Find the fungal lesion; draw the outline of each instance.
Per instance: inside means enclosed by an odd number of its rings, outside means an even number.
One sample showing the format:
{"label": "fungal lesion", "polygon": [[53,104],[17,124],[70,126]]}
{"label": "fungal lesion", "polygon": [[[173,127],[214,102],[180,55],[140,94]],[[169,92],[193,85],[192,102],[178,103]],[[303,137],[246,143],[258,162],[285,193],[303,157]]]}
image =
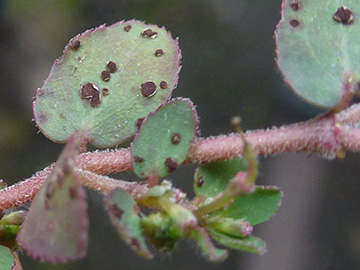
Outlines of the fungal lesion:
{"label": "fungal lesion", "polygon": [[82,99],[86,99],[90,101],[90,105],[93,107],[96,107],[100,105],[101,101],[100,93],[99,90],[93,83],[89,82],[83,85],[80,91],[80,96]]}
{"label": "fungal lesion", "polygon": [[342,6],[341,7],[337,9],[335,13],[333,15],[333,20],[338,23],[340,23],[346,25],[350,25],[354,23],[354,16],[352,10],[349,9],[349,8]]}
{"label": "fungal lesion", "polygon": [[141,94],[145,97],[149,98],[153,96],[156,92],[156,86],[154,82],[150,81],[141,84]]}
{"label": "fungal lesion", "polygon": [[140,35],[145,38],[155,39],[158,35],[158,33],[149,28],[150,29],[146,29],[142,31]]}
{"label": "fungal lesion", "polygon": [[298,11],[301,7],[301,4],[299,2],[295,1],[290,4],[290,8],[294,11]]}

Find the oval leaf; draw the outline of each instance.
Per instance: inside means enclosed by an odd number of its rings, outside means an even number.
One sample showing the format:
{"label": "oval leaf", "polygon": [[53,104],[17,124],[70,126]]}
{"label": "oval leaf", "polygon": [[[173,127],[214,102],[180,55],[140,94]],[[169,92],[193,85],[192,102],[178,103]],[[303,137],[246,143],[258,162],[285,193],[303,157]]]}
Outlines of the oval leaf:
{"label": "oval leaf", "polygon": [[46,261],[52,263],[61,263],[76,260],[85,255],[87,244],[87,235],[88,223],[86,211],[87,207],[86,199],[86,195],[78,177],[74,170],[73,159],[77,148],[74,137],[72,137],[65,148],[56,164],[52,173],[47,179],[32,202],[29,212],[22,226],[17,238],[20,247],[26,251],[32,258]]}
{"label": "oval leaf", "polygon": [[153,256],[147,248],[144,239],[142,235],[141,222],[139,215],[139,209],[134,200],[129,194],[125,192],[120,189],[114,189],[108,196],[105,201],[108,214],[109,214],[112,224],[114,225],[122,239],[137,252],[137,254],[150,260]]}
{"label": "oval leaf", "polygon": [[325,107],[335,107],[352,92],[358,91],[358,82],[360,78],[360,54],[358,48],[360,40],[360,4],[358,0],[343,1],[346,6],[342,6],[342,2],[330,0],[323,1],[303,0],[284,0],[282,6],[282,17],[276,31],[277,59],[278,65],[288,83],[300,97],[314,104]]}
{"label": "oval leaf", "polygon": [[153,113],[151,113],[142,125],[139,132],[135,138],[131,148],[133,167],[136,174],[141,177],[145,177],[152,175],[165,176],[174,171],[178,166],[184,162],[191,143],[195,136],[197,129],[197,115],[193,105],[189,99],[173,99],[168,103],[161,106]]}
{"label": "oval leaf", "polygon": [[216,215],[233,218],[234,219],[240,219],[244,218],[249,222],[251,226],[267,221],[276,211],[280,205],[282,196],[282,192],[276,187],[272,187],[256,186],[254,193],[243,195],[235,199],[233,203],[227,208],[221,211],[217,211],[214,215]]}
{"label": "oval leaf", "polygon": [[181,55],[177,40],[173,40],[170,34],[166,30],[155,25],[148,25],[134,20],[126,22],[122,21],[108,27],[104,25],[74,37],[65,48],[63,56],[55,62],[43,86],[37,90],[33,110],[35,121],[40,130],[50,139],[56,142],[65,142],[75,130],[87,131],[91,143],[99,147],[110,147],[118,144],[133,136],[137,129],[136,125],[137,119],[145,117],[163,103],[167,101],[177,83]]}

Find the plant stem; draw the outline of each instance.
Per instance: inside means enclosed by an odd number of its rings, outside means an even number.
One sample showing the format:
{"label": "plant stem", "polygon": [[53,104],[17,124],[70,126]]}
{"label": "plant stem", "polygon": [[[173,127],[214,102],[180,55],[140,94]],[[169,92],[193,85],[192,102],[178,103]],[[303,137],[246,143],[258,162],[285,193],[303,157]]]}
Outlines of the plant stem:
{"label": "plant stem", "polygon": [[[360,151],[360,127],[355,126],[360,120],[360,105],[356,104],[338,113],[332,112],[308,121],[264,130],[249,131],[244,134],[232,134],[206,138],[200,138],[194,141],[190,148],[185,163],[201,163],[233,158],[243,155],[244,151],[244,137],[258,155],[271,155],[279,153],[305,151],[319,153],[331,158],[342,157],[345,150]],[[132,169],[130,149],[110,150],[89,152],[79,155],[76,160],[76,166],[81,170],[103,175]],[[53,169],[53,164],[37,173],[28,179],[0,191],[0,210],[21,205],[33,199],[37,192]],[[107,192],[117,184],[107,178],[92,178],[97,184],[93,186],[86,177],[82,177],[84,185]],[[131,184],[138,187],[143,188],[144,184]]]}

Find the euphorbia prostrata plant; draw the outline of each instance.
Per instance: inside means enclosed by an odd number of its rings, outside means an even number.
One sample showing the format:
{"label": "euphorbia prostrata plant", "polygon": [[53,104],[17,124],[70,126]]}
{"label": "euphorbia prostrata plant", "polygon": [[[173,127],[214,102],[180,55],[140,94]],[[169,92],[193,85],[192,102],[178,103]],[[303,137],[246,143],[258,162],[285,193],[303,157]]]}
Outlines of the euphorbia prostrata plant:
{"label": "euphorbia prostrata plant", "polygon": [[[351,103],[353,97],[360,93],[360,69],[357,50],[360,37],[360,3],[356,1],[336,1],[284,0],[282,4],[282,17],[275,31],[277,62],[286,82],[302,98],[311,103],[328,109],[327,113],[308,121],[270,129],[242,132],[238,118],[232,119],[237,133],[207,138],[199,138],[198,118],[194,104],[187,98],[170,98],[177,85],[181,56],[178,41],[164,28],[134,20],[122,21],[110,26],[103,25],[79,35],[70,40],[60,59],[56,60],[42,87],[36,90],[33,113],[36,124],[42,133],[53,142],[67,143],[57,162],[23,181],[7,188],[5,181],[0,181],[0,269],[22,269],[16,252],[24,251],[33,258],[52,263],[62,263],[80,259],[86,254],[88,225],[85,187],[103,193],[105,208],[121,239],[140,256],[150,259],[155,255],[150,244],[161,252],[170,252],[181,238],[186,238],[195,242],[205,257],[212,261],[220,261],[226,258],[229,248],[262,254],[266,251],[265,242],[253,235],[253,226],[268,220],[280,205],[282,193],[277,187],[255,185],[258,172],[257,156],[296,151],[316,152],[329,158],[343,157],[346,150],[360,151],[360,105]],[[193,177],[195,198],[189,198],[171,179],[171,173],[184,163],[199,164]],[[134,182],[112,178],[106,175],[122,171],[132,171],[144,181]],[[28,211],[11,210],[30,201],[31,205]],[[106,150],[86,151],[87,143]],[[122,142],[132,140],[130,148],[121,148]]]}

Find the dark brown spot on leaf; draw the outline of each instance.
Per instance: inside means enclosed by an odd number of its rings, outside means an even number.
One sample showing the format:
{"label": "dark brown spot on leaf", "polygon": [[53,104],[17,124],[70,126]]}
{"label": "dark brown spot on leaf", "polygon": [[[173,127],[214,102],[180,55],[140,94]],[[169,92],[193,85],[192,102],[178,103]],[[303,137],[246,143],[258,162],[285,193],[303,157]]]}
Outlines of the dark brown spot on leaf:
{"label": "dark brown spot on leaf", "polygon": [[71,186],[68,190],[70,198],[74,200],[78,197],[78,193],[76,187]]}
{"label": "dark brown spot on leaf", "polygon": [[99,91],[98,91],[95,93],[94,94],[90,101],[90,105],[93,107],[95,107],[99,106],[101,102],[100,97]]}
{"label": "dark brown spot on leaf", "polygon": [[164,53],[162,49],[157,49],[155,52],[155,56],[159,57],[163,55]]}
{"label": "dark brown spot on leaf", "polygon": [[172,157],[168,157],[167,159],[166,157],[165,164],[166,167],[168,172],[171,173],[175,171],[177,169],[178,165],[177,161],[173,158]]}
{"label": "dark brown spot on leaf", "polygon": [[107,71],[111,73],[113,73],[117,70],[117,66],[115,62],[111,61],[110,60],[106,66]]}
{"label": "dark brown spot on leaf", "polygon": [[104,81],[109,81],[111,76],[109,72],[107,71],[102,71],[101,74],[101,79]]}
{"label": "dark brown spot on leaf", "polygon": [[202,187],[204,183],[203,177],[201,176],[199,176],[196,181],[196,183],[198,187]]}
{"label": "dark brown spot on leaf", "polygon": [[81,42],[78,40],[72,40],[70,43],[70,48],[74,50],[78,50],[80,48]]}
{"label": "dark brown spot on leaf", "polygon": [[173,133],[171,136],[171,142],[174,144],[179,144],[181,141],[181,135],[178,133]]}
{"label": "dark brown spot on leaf", "polygon": [[354,20],[353,14],[351,10],[347,8],[342,6],[343,7],[338,8],[336,12],[334,13],[333,18],[336,22],[341,23],[347,25],[352,24]]}
{"label": "dark brown spot on leaf", "polygon": [[160,84],[160,88],[163,89],[167,89],[168,88],[168,84],[164,81],[161,81]]}
{"label": "dark brown spot on leaf", "polygon": [[127,25],[125,26],[124,27],[124,31],[129,32],[131,29],[132,28],[131,25]]}
{"label": "dark brown spot on leaf", "polygon": [[296,2],[295,2],[291,4],[290,3],[290,7],[295,11],[298,11],[300,7],[300,4]]}
{"label": "dark brown spot on leaf", "polygon": [[81,98],[84,99],[92,99],[94,95],[96,95],[97,92],[99,92],[97,88],[92,83],[88,82],[89,83],[84,84],[81,89],[80,94]]}
{"label": "dark brown spot on leaf", "polygon": [[294,19],[290,21],[290,25],[293,27],[298,27],[300,23],[298,20]]}
{"label": "dark brown spot on leaf", "polygon": [[109,89],[107,88],[103,88],[102,91],[102,95],[105,96],[109,95]]}
{"label": "dark brown spot on leaf", "polygon": [[139,128],[137,129],[139,130],[145,118],[138,118],[135,123],[135,127]]}
{"label": "dark brown spot on leaf", "polygon": [[145,97],[150,97],[154,95],[156,91],[156,86],[154,82],[148,81],[150,82],[148,82],[141,84],[141,94]]}
{"label": "dark brown spot on leaf", "polygon": [[124,211],[118,208],[119,207],[115,204],[111,204],[110,207],[111,214],[112,213],[114,214],[116,218],[121,219],[121,218],[124,213]]}
{"label": "dark brown spot on leaf", "polygon": [[140,245],[139,241],[135,238],[131,238],[130,244],[136,248],[136,249],[140,249],[141,248]]}
{"label": "dark brown spot on leaf", "polygon": [[157,37],[157,32],[152,31],[152,29],[147,29],[143,31],[142,30],[141,35],[142,37],[149,38],[153,39]]}
{"label": "dark brown spot on leaf", "polygon": [[134,156],[133,158],[135,163],[141,163],[145,161],[144,158],[138,156]]}

